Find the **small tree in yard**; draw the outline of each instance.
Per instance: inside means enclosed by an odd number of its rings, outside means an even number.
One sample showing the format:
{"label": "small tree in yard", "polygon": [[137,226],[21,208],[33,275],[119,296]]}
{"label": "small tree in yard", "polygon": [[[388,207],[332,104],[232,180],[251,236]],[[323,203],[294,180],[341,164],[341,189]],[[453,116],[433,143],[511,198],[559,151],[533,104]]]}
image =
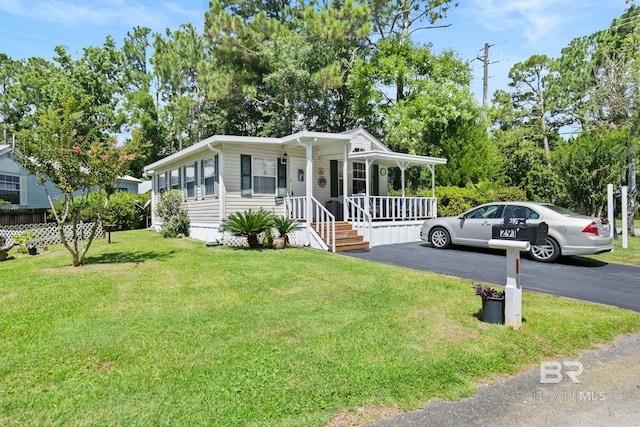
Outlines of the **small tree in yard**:
{"label": "small tree in yard", "polygon": [[[115,191],[118,177],[125,175],[129,172],[129,164],[136,156],[137,144],[132,140],[120,146],[114,137],[83,117],[83,109],[91,98],[78,101],[71,97],[63,97],[62,107],[54,110],[46,109],[38,112],[36,126],[19,132],[16,153],[21,163],[29,172],[37,177],[38,183],[45,188],[63,245],[73,255],[73,266],[81,266],[95,236],[110,197]],[[82,230],[82,219],[80,209],[72,206],[82,207],[87,205],[89,194],[93,192],[100,194],[101,199],[95,222],[86,237]],[[43,184],[49,180],[62,192],[62,200],[58,204],[51,196]],[[64,232],[64,224],[70,222],[72,226],[72,235],[70,239]],[[73,205],[74,195],[77,203]]]}
{"label": "small tree in yard", "polygon": [[189,235],[189,221],[188,214],[182,203],[182,193],[178,190],[172,190],[162,194],[161,201],[155,209],[155,213],[163,219],[162,230],[163,237],[177,237],[181,235],[185,236]]}

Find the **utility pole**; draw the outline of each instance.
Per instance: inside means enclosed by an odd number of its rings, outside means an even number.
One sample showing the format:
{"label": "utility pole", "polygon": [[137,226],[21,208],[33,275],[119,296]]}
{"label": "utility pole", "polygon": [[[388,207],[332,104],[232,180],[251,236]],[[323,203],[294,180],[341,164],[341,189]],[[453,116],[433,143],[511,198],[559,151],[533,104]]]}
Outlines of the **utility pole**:
{"label": "utility pole", "polygon": [[488,75],[489,55],[489,48],[493,46],[485,42],[484,47],[484,53],[482,57],[475,58],[483,62],[483,106],[487,105],[486,104],[488,89],[488,81],[489,77]]}

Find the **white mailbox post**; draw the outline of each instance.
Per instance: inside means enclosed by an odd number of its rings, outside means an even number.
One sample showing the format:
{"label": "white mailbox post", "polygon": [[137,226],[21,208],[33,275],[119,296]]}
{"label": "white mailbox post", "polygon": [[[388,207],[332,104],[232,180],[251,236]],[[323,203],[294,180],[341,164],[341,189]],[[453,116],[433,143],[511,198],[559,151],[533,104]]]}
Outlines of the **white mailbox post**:
{"label": "white mailbox post", "polygon": [[507,276],[505,290],[505,325],[518,329],[522,323],[522,290],[520,282],[520,251],[530,251],[531,243],[527,241],[523,241],[496,239],[491,239],[488,243],[491,248],[506,250],[507,264],[506,272]]}

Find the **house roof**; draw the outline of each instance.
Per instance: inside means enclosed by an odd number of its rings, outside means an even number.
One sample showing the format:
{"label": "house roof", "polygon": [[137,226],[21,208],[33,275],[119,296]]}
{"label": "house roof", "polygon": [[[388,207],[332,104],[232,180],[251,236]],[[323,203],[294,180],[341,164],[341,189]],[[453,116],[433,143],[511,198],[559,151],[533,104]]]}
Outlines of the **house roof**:
{"label": "house roof", "polygon": [[402,170],[409,166],[426,166],[443,164],[447,164],[447,159],[398,153],[386,151],[374,150],[349,153],[348,157],[352,160],[370,160],[387,167],[400,167]]}
{"label": "house roof", "polygon": [[209,151],[214,152],[223,144],[260,144],[277,145],[286,148],[309,143],[320,147],[319,154],[323,156],[341,155],[342,149],[336,150],[337,146],[341,146],[362,137],[369,141],[374,149],[350,153],[349,158],[354,160],[359,159],[371,159],[382,165],[389,167],[401,167],[446,164],[446,159],[397,153],[392,151],[363,128],[357,128],[345,132],[335,133],[303,131],[279,138],[223,135],[215,135],[205,139],[189,147],[146,166],[144,170],[145,175],[154,173],[154,169],[161,169],[189,156]]}
{"label": "house roof", "polygon": [[153,169],[160,168],[184,157],[202,152],[211,151],[223,144],[258,144],[277,145],[285,148],[297,145],[301,143],[312,143],[349,142],[352,137],[350,134],[342,133],[333,133],[303,131],[280,138],[245,136],[222,135],[214,135],[180,151],[144,167],[145,173],[153,173]]}
{"label": "house roof", "polygon": [[119,177],[118,180],[123,182],[138,183],[138,184],[142,182],[143,181],[139,179],[129,175],[126,175]]}
{"label": "house roof", "polygon": [[11,150],[11,146],[7,144],[0,144],[0,155],[3,155],[10,152]]}

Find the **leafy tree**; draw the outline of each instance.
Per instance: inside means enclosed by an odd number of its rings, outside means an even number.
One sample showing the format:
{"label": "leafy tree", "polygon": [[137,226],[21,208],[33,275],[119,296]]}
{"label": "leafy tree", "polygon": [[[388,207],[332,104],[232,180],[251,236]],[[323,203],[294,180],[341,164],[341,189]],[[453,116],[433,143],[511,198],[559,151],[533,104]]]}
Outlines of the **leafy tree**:
{"label": "leafy tree", "polygon": [[629,211],[628,225],[630,234],[634,236],[634,214],[637,206],[636,169],[637,147],[636,141],[640,136],[640,89],[640,66],[638,46],[640,42],[638,34],[640,27],[640,8],[632,3],[620,18],[614,20],[608,29],[575,39],[564,49],[558,61],[561,77],[558,81],[558,90],[563,91],[564,113],[573,120],[574,124],[584,131],[594,122],[615,123],[628,129],[630,138],[627,142],[627,176]]}
{"label": "leafy tree", "polygon": [[549,140],[554,132],[557,136],[558,129],[562,126],[561,122],[553,121],[554,117],[558,117],[555,113],[553,105],[553,97],[549,95],[547,88],[549,82],[554,76],[554,61],[544,55],[535,55],[521,63],[515,64],[509,72],[510,86],[514,88],[509,101],[513,107],[515,115],[514,119],[524,128],[529,130],[529,138],[536,142],[543,148],[547,163],[550,155],[550,145]]}
{"label": "leafy tree", "polygon": [[[395,39],[401,47],[410,42],[410,37],[414,32],[430,28],[436,28],[433,24],[447,16],[448,11],[453,7],[457,7],[457,3],[446,0],[369,0],[373,21],[373,34],[380,40]],[[393,83],[395,87],[395,100],[399,101],[405,98],[405,76],[400,68],[396,68],[396,73],[393,78]],[[378,47],[378,42],[371,42]]]}
{"label": "leafy tree", "polygon": [[580,134],[577,138],[558,148],[554,153],[553,163],[564,183],[571,198],[590,215],[600,216],[606,201],[606,192],[607,184],[621,182],[624,177],[627,159],[626,141],[628,140],[628,129],[617,128],[614,124],[605,124],[601,123]]}
{"label": "leafy tree", "polygon": [[320,5],[313,2],[262,2],[212,1],[206,17],[206,35],[212,54],[207,64],[208,97],[224,110],[232,133],[239,134],[280,136],[303,129],[323,131],[342,131],[353,125],[353,116],[349,113],[351,96],[344,79],[349,75],[354,56],[360,55],[368,36],[367,9],[351,1]]}
{"label": "leafy tree", "polygon": [[[427,48],[411,43],[401,44],[398,40],[390,38],[379,42],[376,51],[369,60],[358,61],[350,81],[354,96],[354,113],[360,115],[364,124],[396,151],[413,154],[448,158],[448,164],[438,168],[437,180],[439,185],[465,185],[490,176],[492,168],[489,159],[491,152],[483,113],[474,98],[469,88],[471,76],[468,64],[461,62],[452,51],[435,55]],[[389,94],[389,89],[398,74],[404,75],[404,99],[396,102]],[[425,185],[427,177],[419,177],[413,170],[408,178],[418,186]]]}
{"label": "leafy tree", "polygon": [[[102,220],[109,198],[115,192],[117,177],[127,174],[129,162],[135,158],[136,144],[132,142],[119,146],[114,137],[104,133],[96,126],[90,127],[84,115],[85,108],[92,101],[89,99],[77,100],[70,96],[65,96],[62,100],[62,106],[54,110],[45,108],[37,112],[37,126],[20,132],[17,145],[21,164],[32,174],[36,176],[40,185],[50,180],[62,193],[62,202],[58,208],[51,196],[47,193],[54,217],[59,228],[62,242],[73,257],[73,266],[81,266],[95,236],[98,224]],[[97,219],[86,239],[80,229],[82,220],[79,209],[71,209],[74,195],[79,197],[81,206],[86,206],[91,191],[97,191],[105,195],[96,214]],[[63,232],[63,226],[70,217],[74,235],[70,238]]]}

